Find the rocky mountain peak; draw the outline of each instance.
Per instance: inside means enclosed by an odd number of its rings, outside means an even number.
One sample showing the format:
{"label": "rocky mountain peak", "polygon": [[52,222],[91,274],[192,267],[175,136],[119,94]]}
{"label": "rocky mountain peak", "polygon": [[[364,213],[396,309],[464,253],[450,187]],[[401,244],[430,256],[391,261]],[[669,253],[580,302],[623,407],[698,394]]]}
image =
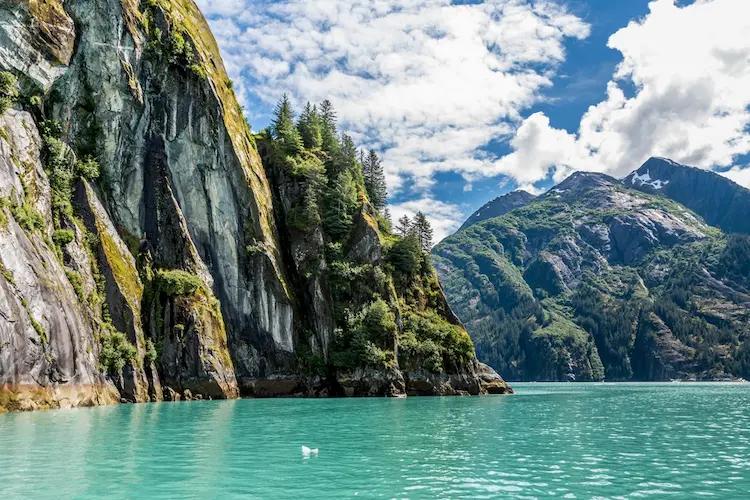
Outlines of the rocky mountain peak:
{"label": "rocky mountain peak", "polygon": [[625,185],[645,192],[663,195],[684,205],[702,217],[708,223],[730,233],[750,233],[750,222],[745,215],[750,209],[750,191],[721,175],[704,169],[683,165],[666,158],[651,157],[643,165],[622,180]]}
{"label": "rocky mountain peak", "polygon": [[523,190],[516,190],[500,196],[488,202],[470,216],[459,229],[464,229],[487,219],[503,215],[517,208],[524,206],[537,197]]}
{"label": "rocky mountain peak", "polygon": [[576,196],[588,191],[595,190],[607,190],[620,183],[614,178],[605,174],[593,172],[575,172],[549,191],[547,194],[572,196]]}

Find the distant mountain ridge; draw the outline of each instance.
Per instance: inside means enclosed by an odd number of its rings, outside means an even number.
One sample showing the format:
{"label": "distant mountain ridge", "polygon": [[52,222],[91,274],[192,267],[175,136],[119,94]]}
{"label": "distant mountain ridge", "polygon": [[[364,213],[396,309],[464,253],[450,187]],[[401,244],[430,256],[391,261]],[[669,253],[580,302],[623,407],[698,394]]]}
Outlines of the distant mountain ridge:
{"label": "distant mountain ridge", "polygon": [[709,224],[721,228],[724,232],[750,234],[750,191],[727,178],[714,172],[694,167],[686,166],[665,158],[653,157],[648,160],[639,168],[623,179],[623,183],[641,191],[663,195],[686,206],[698,214]]}
{"label": "distant mountain ridge", "polygon": [[512,380],[660,380],[678,379],[719,380],[750,376],[750,239],[743,228],[737,216],[721,217],[720,207],[738,211],[748,191],[721,176],[654,157],[622,181],[604,174],[577,172],[541,196],[504,214],[469,225],[436,246],[432,255],[450,304],[472,335],[479,357]]}
{"label": "distant mountain ridge", "polygon": [[472,225],[491,218],[503,215],[510,211],[525,205],[537,197],[523,190],[516,190],[495,198],[484,205],[470,216],[458,230],[464,229]]}

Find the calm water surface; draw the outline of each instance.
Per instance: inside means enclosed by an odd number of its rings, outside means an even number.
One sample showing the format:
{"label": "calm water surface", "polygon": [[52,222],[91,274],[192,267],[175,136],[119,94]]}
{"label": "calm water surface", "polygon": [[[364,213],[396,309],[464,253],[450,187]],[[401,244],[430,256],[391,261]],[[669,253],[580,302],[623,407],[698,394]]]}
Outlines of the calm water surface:
{"label": "calm water surface", "polygon": [[[101,408],[0,415],[0,489],[2,498],[296,498],[422,498],[655,497],[694,498],[702,495],[723,498],[749,498],[750,486],[750,385],[715,384],[516,384],[514,397],[305,400],[280,399],[126,405]],[[302,459],[301,444],[321,448],[319,457]]]}

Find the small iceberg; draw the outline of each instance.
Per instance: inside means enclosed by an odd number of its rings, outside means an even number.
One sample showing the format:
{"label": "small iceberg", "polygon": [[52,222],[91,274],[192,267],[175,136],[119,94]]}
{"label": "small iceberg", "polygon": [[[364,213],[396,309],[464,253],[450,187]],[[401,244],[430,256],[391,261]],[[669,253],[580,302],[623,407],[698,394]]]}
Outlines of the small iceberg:
{"label": "small iceberg", "polygon": [[312,456],[318,456],[319,452],[319,448],[310,448],[302,444],[301,449],[303,458],[309,458]]}

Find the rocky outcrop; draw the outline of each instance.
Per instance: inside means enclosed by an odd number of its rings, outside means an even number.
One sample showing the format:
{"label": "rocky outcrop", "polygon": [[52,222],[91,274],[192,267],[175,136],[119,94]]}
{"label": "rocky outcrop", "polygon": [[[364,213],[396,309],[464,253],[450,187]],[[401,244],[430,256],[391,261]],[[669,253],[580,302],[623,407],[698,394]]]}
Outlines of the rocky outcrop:
{"label": "rocky outcrop", "polygon": [[149,298],[150,307],[147,318],[149,336],[159,341],[157,350],[160,369],[160,383],[169,388],[183,394],[188,390],[192,394],[210,398],[234,398],[239,396],[239,390],[229,349],[225,325],[217,300],[204,284],[197,283],[195,287],[179,288],[180,275],[173,272],[162,272],[155,278]]}
{"label": "rocky outcrop", "polygon": [[[331,372],[331,346],[336,333],[334,312],[343,309],[327,278],[329,242],[319,224],[301,231],[285,217],[305,198],[305,184],[283,172],[265,168],[224,69],[215,40],[193,0],[158,0],[140,3],[130,0],[21,1],[0,3],[0,68],[6,81],[18,83],[19,96],[0,117],[0,316],[0,411],[109,403],[251,396],[308,395],[400,395],[411,391],[399,369],[365,366]],[[374,269],[384,264],[386,251],[373,210],[365,199],[344,250],[348,260]],[[485,392],[485,385],[498,392],[503,380],[485,373],[481,381],[472,359],[448,372],[421,378],[436,383],[434,393]],[[457,323],[433,277],[427,294],[410,299],[420,312],[431,311],[450,324]],[[381,291],[397,308],[399,299],[392,287]]]}
{"label": "rocky outcrop", "polygon": [[[0,117],[0,194],[2,198],[0,209],[0,357],[0,409],[16,410],[100,404],[118,401],[120,396],[114,385],[100,370],[98,360],[99,346],[95,340],[98,330],[98,318],[89,305],[81,301],[51,240],[53,233],[49,215],[51,209],[49,181],[40,161],[41,140],[30,114],[11,108]],[[74,240],[68,244],[76,247],[76,252],[83,252],[81,240]]]}
{"label": "rocky outcrop", "polygon": [[[155,2],[143,12],[120,0],[101,2],[80,0],[69,5],[81,33],[79,44],[69,70],[55,87],[60,100],[54,102],[54,115],[65,125],[71,142],[85,141],[92,132],[90,123],[96,123],[97,153],[109,183],[106,199],[123,233],[133,240],[147,242],[154,268],[181,268],[200,275],[215,292],[227,322],[238,377],[256,378],[278,367],[284,368],[293,350],[292,309],[281,262],[269,185],[246,125],[235,100],[211,32],[193,1]],[[182,52],[173,44],[176,36],[183,40]],[[157,28],[164,34],[162,40],[154,40]],[[245,251],[250,244],[258,251]]]}
{"label": "rocky outcrop", "polygon": [[[407,283],[394,286],[395,273],[385,265],[388,255],[387,240],[395,237],[383,234],[377,219],[377,214],[369,203],[364,203],[353,216],[351,227],[343,242],[326,244],[327,237],[321,224],[316,222],[317,212],[309,206],[319,196],[314,190],[320,183],[321,169],[310,167],[308,172],[298,171],[274,157],[272,140],[267,138],[260,145],[276,199],[277,220],[287,222],[280,224],[282,241],[288,242],[285,258],[288,262],[290,283],[295,295],[295,315],[300,330],[313,333],[301,339],[299,350],[310,358],[302,362],[302,373],[295,377],[278,374],[263,380],[249,380],[242,383],[253,396],[276,396],[282,391],[292,394],[358,396],[453,395],[465,394],[508,393],[512,391],[497,373],[486,366],[480,377],[479,365],[474,358],[453,361],[446,354],[447,366],[424,368],[425,358],[407,353],[402,336],[407,334],[403,315],[407,310],[435,314],[442,327],[457,328],[466,335],[444,297],[436,276],[429,265],[428,276],[416,276]],[[343,329],[350,329],[353,316],[372,307],[380,299],[384,311],[393,310],[397,313],[396,335],[370,348],[389,359],[352,362],[359,355],[358,348],[342,345]]]}
{"label": "rocky outcrop", "polygon": [[57,77],[63,74],[72,56],[75,40],[75,31],[73,21],[64,9],[63,2],[59,0],[20,0],[18,1],[4,1],[0,7],[0,57],[6,69],[13,69],[35,84],[47,91]]}

